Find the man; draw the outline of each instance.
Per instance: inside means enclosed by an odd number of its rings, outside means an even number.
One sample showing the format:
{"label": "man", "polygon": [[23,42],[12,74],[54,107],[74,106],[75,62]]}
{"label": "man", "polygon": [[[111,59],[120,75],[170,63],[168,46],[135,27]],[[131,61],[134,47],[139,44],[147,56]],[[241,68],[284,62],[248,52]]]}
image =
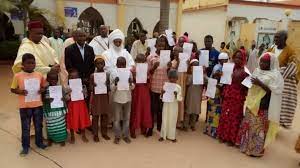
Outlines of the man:
{"label": "man", "polygon": [[68,71],[71,69],[76,69],[79,73],[79,75],[83,82],[86,86],[89,86],[89,80],[90,76],[94,71],[95,70],[94,63],[94,59],[95,57],[94,52],[92,47],[87,44],[86,43],[86,36],[84,32],[80,30],[76,30],[76,36],[74,37],[75,43],[68,46],[65,50],[65,62],[66,70]]}
{"label": "man", "polygon": [[103,54],[106,58],[106,69],[111,72],[113,70],[116,68],[116,64],[118,57],[125,57],[126,61],[126,67],[129,68],[133,66],[134,66],[135,63],[132,57],[124,47],[124,40],[125,38],[123,32],[118,29],[116,29],[110,34],[108,38],[109,40],[109,49],[104,52]]}
{"label": "man", "polygon": [[[282,100],[280,118],[280,125],[286,128],[291,128],[295,113],[297,104],[297,85],[300,78],[300,72],[299,70],[300,66],[294,49],[287,45],[286,40],[287,42],[288,36],[288,35],[286,31],[280,31],[275,34],[274,40],[275,44],[275,45],[267,51],[274,53],[276,57],[277,57],[279,61],[279,65],[284,79],[284,88],[282,94]],[[280,106],[274,105],[271,107],[275,106],[280,109]]]}
{"label": "man", "polygon": [[247,64],[247,67],[252,74],[257,67],[258,65],[258,49],[257,51],[255,43],[253,43],[249,52],[249,56]]}
{"label": "man", "polygon": [[[214,66],[217,64],[218,64],[218,57],[220,53],[213,47],[213,37],[210,35],[206,35],[208,36],[205,36],[204,40],[205,48],[201,49],[202,50],[208,50],[209,52],[209,67],[206,67],[207,76],[211,76],[212,71]],[[200,56],[201,58],[201,55]]]}
{"label": "man", "polygon": [[[220,51],[221,53],[227,53],[228,55],[230,55],[230,52],[229,49],[227,49],[227,47],[226,47],[226,43],[224,42],[222,42],[220,47]],[[228,44],[228,45],[230,45]],[[228,48],[230,48],[228,47]]]}
{"label": "man", "polygon": [[131,54],[131,56],[135,59],[138,54],[145,54],[147,50],[147,46],[148,46],[146,39],[147,39],[147,32],[146,30],[142,30],[139,36],[139,40],[137,40],[133,43],[130,54]]}
{"label": "man", "polygon": [[22,56],[26,53],[28,53],[32,54],[35,58],[36,62],[36,66],[35,71],[43,74],[43,76],[46,76],[49,71],[54,71],[58,73],[59,73],[60,69],[59,63],[57,55],[54,50],[50,47],[50,45],[43,40],[42,40],[44,32],[42,22],[38,21],[30,21],[28,24],[28,28],[29,34],[28,38],[23,39],[18,51],[17,57],[12,68],[13,72],[15,73],[20,72],[22,67],[21,64],[22,60]]}
{"label": "man", "polygon": [[93,46],[94,53],[97,57],[98,56],[100,55],[109,48],[108,37],[108,30],[107,26],[103,25],[101,25],[100,28],[100,35],[95,37],[96,38],[93,38],[91,42],[89,44],[92,48]]}
{"label": "man", "polygon": [[63,48],[63,41],[60,37],[59,39],[60,35],[60,31],[57,27],[53,32],[53,37],[50,37],[49,40],[50,45],[56,52],[59,59],[60,60],[61,60]]}

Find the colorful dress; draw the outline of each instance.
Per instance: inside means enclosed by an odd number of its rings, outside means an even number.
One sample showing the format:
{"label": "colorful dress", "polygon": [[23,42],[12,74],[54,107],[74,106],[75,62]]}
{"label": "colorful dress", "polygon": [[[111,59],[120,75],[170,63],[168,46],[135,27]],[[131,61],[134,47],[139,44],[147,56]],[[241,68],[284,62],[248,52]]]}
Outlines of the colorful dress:
{"label": "colorful dress", "polygon": [[[67,133],[65,117],[67,111],[65,106],[60,108],[51,108],[51,103],[49,102],[44,102],[43,106],[44,118],[45,116],[47,131],[48,139],[52,140],[52,141],[57,143],[64,142],[67,138]],[[48,99],[50,98],[49,93],[49,87],[47,87],[44,97],[46,98],[44,99]]]}
{"label": "colorful dress", "polygon": [[69,101],[68,104],[67,123],[67,128],[70,130],[78,131],[80,129],[84,129],[90,126],[91,125],[89,115],[87,106],[85,100],[81,100],[77,101]]}
{"label": "colorful dress", "polygon": [[219,122],[219,125],[217,129],[217,134],[218,138],[226,142],[229,142],[235,144],[239,144],[240,140],[238,138],[238,133],[241,122],[243,118],[243,110],[245,98],[247,94],[247,88],[240,83],[249,75],[244,71],[244,66],[239,67],[235,66],[233,73],[232,85],[226,85],[224,88],[223,92],[222,111]]}

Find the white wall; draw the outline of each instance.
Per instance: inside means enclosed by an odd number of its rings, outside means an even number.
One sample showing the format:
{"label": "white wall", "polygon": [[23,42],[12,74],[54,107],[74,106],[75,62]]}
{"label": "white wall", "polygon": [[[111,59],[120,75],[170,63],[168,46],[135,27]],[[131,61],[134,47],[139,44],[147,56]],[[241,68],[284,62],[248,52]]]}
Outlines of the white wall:
{"label": "white wall", "polygon": [[203,48],[204,46],[204,37],[209,34],[213,36],[214,38],[214,47],[219,50],[220,43],[224,40],[225,34],[226,18],[227,20],[225,8],[221,7],[221,8],[208,9],[204,10],[199,10],[191,12],[184,12],[182,18],[182,32],[188,32],[189,34],[189,38],[197,42],[198,48]]}
{"label": "white wall", "polygon": [[[159,20],[160,18],[160,2],[158,1],[135,0],[125,0],[125,29],[127,31],[130,24],[134,19],[134,18],[138,18],[142,25],[148,32],[151,36],[155,26]],[[171,3],[170,7],[169,24],[170,28],[175,31],[176,27],[176,23],[177,5],[176,3]],[[128,32],[123,32],[126,34]]]}
{"label": "white wall", "polygon": [[56,4],[55,0],[34,0],[32,4],[32,5],[44,10],[45,10],[48,12],[44,15],[43,15],[48,21],[51,25],[56,26],[56,19],[55,17],[56,13],[55,14],[56,8]]}

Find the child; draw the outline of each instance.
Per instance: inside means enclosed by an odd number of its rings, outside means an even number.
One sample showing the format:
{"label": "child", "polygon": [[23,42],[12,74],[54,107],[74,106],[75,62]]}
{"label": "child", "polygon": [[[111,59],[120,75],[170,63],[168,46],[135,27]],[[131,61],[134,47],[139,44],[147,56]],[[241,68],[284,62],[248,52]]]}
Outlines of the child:
{"label": "child", "polygon": [[[184,125],[183,126],[184,114],[184,99],[185,95],[186,81],[186,73],[184,72],[178,72],[178,77],[177,84],[179,84],[182,89],[183,100],[177,104],[179,105],[178,109],[178,120],[177,124],[179,128],[183,129]],[[179,53],[183,53],[183,48],[178,46],[175,46],[172,53],[174,57],[174,60],[171,61],[172,65],[172,69],[178,70],[179,62],[180,64]]]}
{"label": "child", "polygon": [[[88,142],[88,140],[85,134],[85,129],[91,125],[87,106],[85,100],[81,100],[75,101],[70,100],[68,103],[67,123],[67,128],[70,130],[71,134],[71,138],[70,143],[74,145],[75,141],[74,131],[78,131],[81,130],[81,133],[83,142]],[[69,72],[69,79],[78,79],[79,77],[78,71],[75,69],[70,69]],[[83,88],[83,91],[84,93],[84,89]],[[85,88],[84,86],[82,87]]]}
{"label": "child", "polygon": [[153,132],[154,122],[154,117],[156,114],[157,118],[157,130],[159,131],[161,130],[162,116],[162,106],[163,104],[160,98],[160,95],[162,91],[164,83],[168,81],[167,72],[171,65],[169,62],[168,67],[168,68],[163,67],[159,67],[159,60],[160,50],[164,50],[168,49],[167,41],[165,40],[165,36],[162,35],[161,37],[156,40],[156,50],[155,54],[148,56],[147,59],[149,71],[151,76],[150,80],[150,84],[151,94],[150,92],[151,98],[151,102],[152,122],[152,127],[147,133],[147,137],[152,136]]}
{"label": "child", "polygon": [[[131,104],[131,90],[135,89],[134,88],[134,85],[132,83],[132,77],[129,77],[129,86],[130,86],[129,90],[119,90],[117,89],[117,85],[119,81],[119,77],[118,77],[116,72],[112,72],[111,77],[111,87],[113,96],[114,118],[114,129],[115,137],[114,142],[115,144],[119,144],[122,135],[123,135],[123,139],[127,144],[131,143],[131,141],[129,137],[129,124],[130,120]],[[117,60],[117,65],[116,63],[117,68],[126,68],[126,59],[123,57],[119,57]],[[120,122],[122,119],[122,127],[124,128],[121,128]]]}
{"label": "child", "polygon": [[219,83],[222,75],[222,68],[224,63],[228,62],[229,57],[227,53],[221,53],[218,58],[219,62],[218,64],[214,66],[211,76],[211,78],[217,79],[218,81],[218,83],[216,87],[216,91],[215,98],[209,98],[207,102],[207,119],[205,125],[204,133],[214,138],[218,137],[217,136],[217,129],[219,124],[219,120],[221,113],[221,99],[222,87],[223,85]]}
{"label": "child", "polygon": [[[132,110],[130,122],[131,136],[132,138],[136,138],[135,130],[141,128],[142,135],[143,134],[145,134],[147,130],[151,128],[152,126],[152,119],[151,110],[150,91],[148,83],[138,83],[140,84],[135,84],[135,87],[133,91],[133,97]],[[145,55],[141,54],[138,54],[136,58],[136,63],[146,63],[146,59]]]}
{"label": "child", "polygon": [[202,97],[203,85],[194,85],[193,82],[193,74],[192,70],[193,66],[199,66],[199,62],[197,59],[193,59],[192,61],[191,59],[189,71],[187,77],[187,83],[186,81],[187,91],[185,105],[185,109],[186,113],[184,117],[184,131],[188,131],[189,127],[190,129],[191,127],[192,131],[196,131],[195,126],[197,118],[201,112],[201,105]]}
{"label": "child", "polygon": [[46,81],[43,78],[42,74],[37,72],[33,72],[36,66],[35,57],[31,54],[27,53],[22,56],[22,66],[23,71],[15,74],[11,87],[11,92],[15,94],[19,95],[19,102],[20,114],[22,130],[22,149],[20,153],[21,156],[24,156],[28,154],[30,146],[30,127],[31,119],[33,118],[35,129],[35,143],[38,148],[45,149],[47,146],[43,144],[42,129],[43,113],[41,96],[37,100],[27,101],[26,100],[25,96],[28,96],[29,92],[28,90],[25,90],[25,84],[26,80],[35,79],[40,83],[38,94],[40,95],[43,92]]}
{"label": "child", "polygon": [[[66,127],[65,116],[67,112],[65,105],[64,107],[56,108],[51,108],[51,103],[53,100],[53,98],[50,98],[49,87],[50,86],[57,86],[58,82],[58,74],[54,72],[49,72],[47,75],[47,81],[49,85],[46,89],[46,91],[44,94],[43,98],[44,102],[43,104],[44,116],[46,120],[47,131],[48,139],[48,146],[52,146],[52,142],[59,143],[62,145],[60,146],[65,146],[65,141],[67,138],[67,132]],[[62,94],[63,96],[62,101],[65,101],[64,94]]]}
{"label": "child", "polygon": [[[168,73],[168,78],[170,83],[174,83],[176,84],[176,88],[174,92],[175,98],[173,102],[164,102],[163,106],[162,119],[162,127],[159,141],[162,141],[168,139],[175,143],[176,141],[177,143],[176,136],[176,126],[178,114],[178,101],[182,101],[181,91],[181,87],[177,84],[176,83],[178,79],[178,75],[176,70],[171,69]],[[162,94],[162,96],[165,92],[163,89]]]}
{"label": "child", "polygon": [[[102,137],[106,140],[110,140],[110,138],[107,134],[107,130],[109,119],[108,113],[109,113],[109,87],[110,89],[109,75],[107,72],[106,74],[107,80],[106,78],[107,93],[105,94],[95,94],[94,89],[96,86],[96,84],[94,80],[94,74],[91,75],[90,80],[90,89],[92,90],[91,97],[91,104],[90,104],[92,116],[92,125],[94,138],[93,138],[95,142],[99,142],[98,132],[99,130],[99,119],[101,116],[101,122],[100,120],[101,127],[101,131]],[[95,61],[96,72],[104,72],[105,62],[105,58],[102,56],[96,56]]]}
{"label": "child", "polygon": [[240,83],[249,75],[245,72],[244,68],[246,61],[246,56],[243,51],[239,50],[234,53],[233,57],[233,61],[235,65],[232,76],[232,81],[231,85],[225,85],[222,93],[223,97],[222,102],[222,112],[220,116],[219,125],[217,129],[217,135],[221,143],[222,142],[226,142],[230,146],[237,145],[241,142],[238,137],[238,133],[243,116],[244,103],[247,93],[247,88]]}

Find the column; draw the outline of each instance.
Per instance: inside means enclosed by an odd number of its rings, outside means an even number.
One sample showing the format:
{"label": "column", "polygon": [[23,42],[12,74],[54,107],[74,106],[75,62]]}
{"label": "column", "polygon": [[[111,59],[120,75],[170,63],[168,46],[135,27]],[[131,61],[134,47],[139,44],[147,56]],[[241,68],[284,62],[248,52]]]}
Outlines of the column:
{"label": "column", "polygon": [[56,0],[56,20],[57,26],[61,26],[65,27],[65,17],[64,10],[65,4],[64,0]]}
{"label": "column", "polygon": [[178,37],[180,36],[182,32],[181,33],[182,21],[183,3],[183,0],[178,0],[177,8],[177,12],[176,25],[176,33]]}
{"label": "column", "polygon": [[117,26],[118,26],[117,28],[121,30],[124,34],[125,32],[125,8],[124,1],[122,0],[118,0],[117,9]]}

